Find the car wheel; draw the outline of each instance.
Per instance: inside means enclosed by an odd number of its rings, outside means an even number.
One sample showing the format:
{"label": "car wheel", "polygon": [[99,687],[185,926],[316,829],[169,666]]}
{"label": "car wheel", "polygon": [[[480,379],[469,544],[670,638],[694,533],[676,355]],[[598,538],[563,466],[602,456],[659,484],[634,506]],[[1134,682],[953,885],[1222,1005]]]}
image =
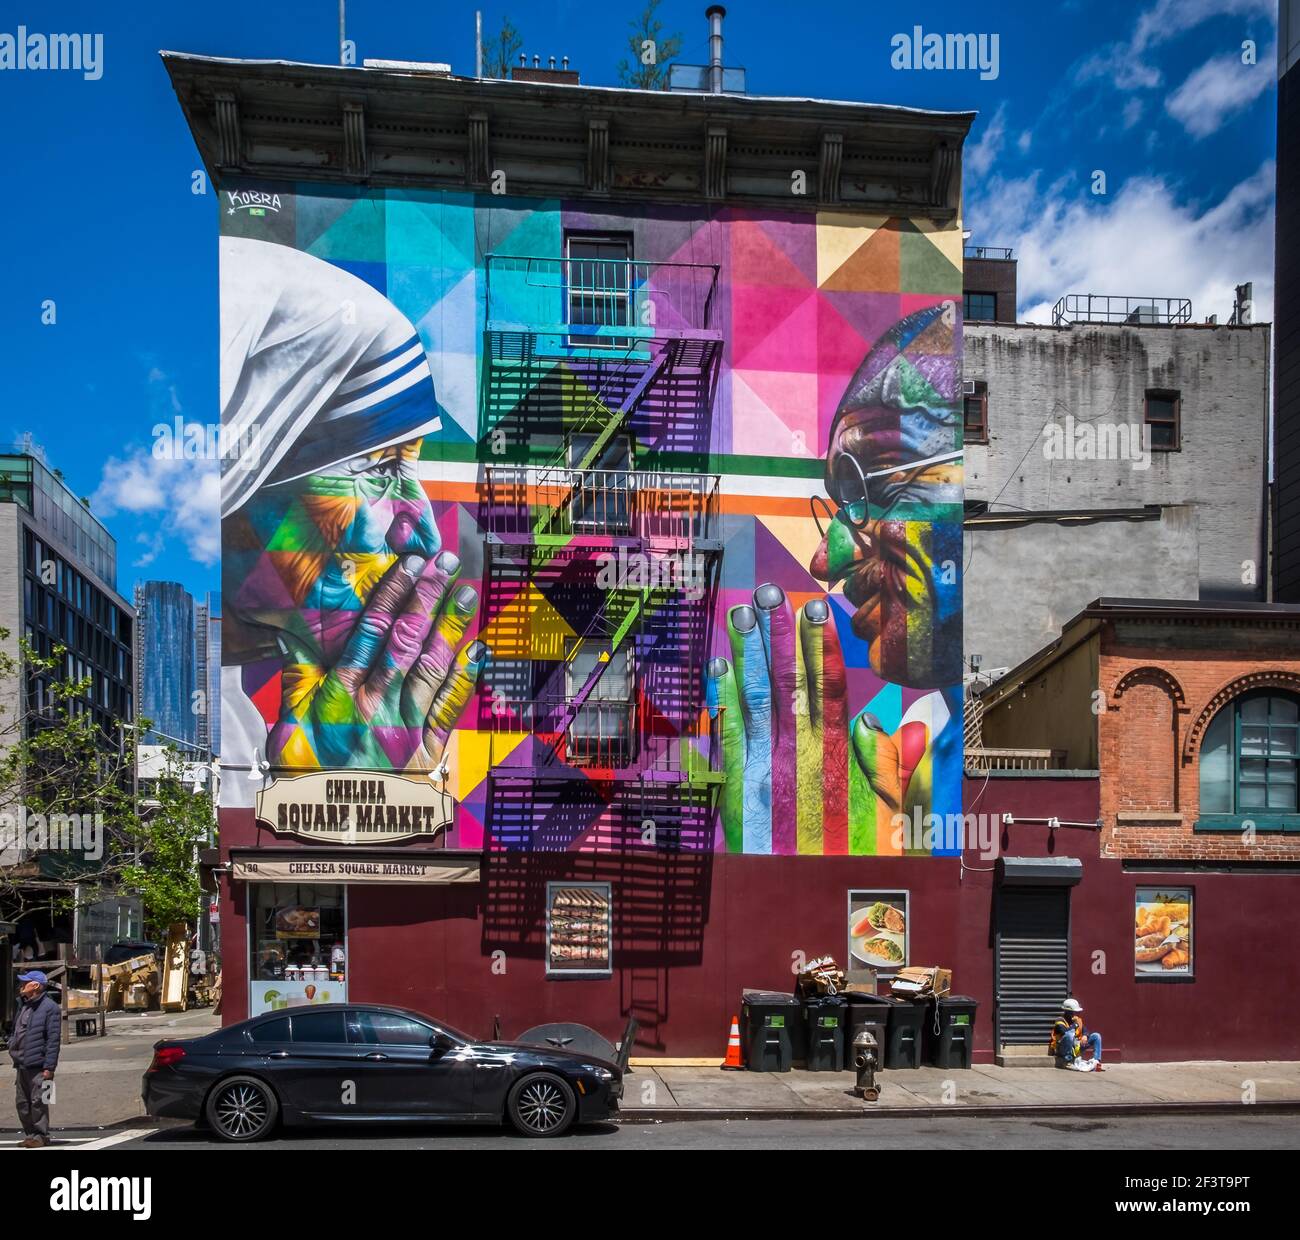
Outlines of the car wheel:
{"label": "car wheel", "polygon": [[576,1103],[572,1089],[561,1078],[545,1073],[534,1073],[524,1077],[511,1088],[507,1104],[507,1114],[514,1127],[524,1135],[548,1137],[558,1136],[570,1126],[576,1114]]}
{"label": "car wheel", "polygon": [[274,1093],[264,1082],[252,1076],[233,1076],[220,1081],[210,1092],[205,1105],[204,1114],[208,1126],[222,1139],[238,1142],[253,1141],[265,1136],[273,1129],[279,1114],[279,1105]]}

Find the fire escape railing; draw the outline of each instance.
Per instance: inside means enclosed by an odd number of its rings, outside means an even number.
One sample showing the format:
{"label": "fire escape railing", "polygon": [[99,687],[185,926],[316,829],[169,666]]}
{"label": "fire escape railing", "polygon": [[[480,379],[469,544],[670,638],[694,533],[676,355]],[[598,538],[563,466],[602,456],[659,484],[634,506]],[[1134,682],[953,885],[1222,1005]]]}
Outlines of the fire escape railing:
{"label": "fire escape railing", "polygon": [[484,471],[484,497],[479,520],[486,533],[516,542],[540,538],[568,538],[585,535],[633,538],[663,543],[689,544],[712,536],[719,508],[720,475],[665,471],[600,470],[545,466],[488,465]]}
{"label": "fire escape railing", "polygon": [[628,341],[712,332],[716,329],[718,265],[647,261],[640,260],[571,258],[491,253],[485,257],[486,316],[488,331],[514,329],[567,337],[571,347],[578,345],[623,346]]}

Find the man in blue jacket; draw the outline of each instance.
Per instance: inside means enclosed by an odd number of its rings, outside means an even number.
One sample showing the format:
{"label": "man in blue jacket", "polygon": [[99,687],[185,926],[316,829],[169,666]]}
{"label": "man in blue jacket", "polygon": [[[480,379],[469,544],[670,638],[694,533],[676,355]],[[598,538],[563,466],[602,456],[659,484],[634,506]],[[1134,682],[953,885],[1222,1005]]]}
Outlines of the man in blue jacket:
{"label": "man in blue jacket", "polygon": [[59,1056],[61,1033],[61,1012],[58,1004],[46,994],[47,978],[42,971],[35,970],[19,975],[22,1000],[9,1041],[8,1049],[16,1071],[16,1101],[18,1117],[26,1136],[22,1148],[39,1148],[49,1144],[49,1101],[53,1088],[52,1082]]}

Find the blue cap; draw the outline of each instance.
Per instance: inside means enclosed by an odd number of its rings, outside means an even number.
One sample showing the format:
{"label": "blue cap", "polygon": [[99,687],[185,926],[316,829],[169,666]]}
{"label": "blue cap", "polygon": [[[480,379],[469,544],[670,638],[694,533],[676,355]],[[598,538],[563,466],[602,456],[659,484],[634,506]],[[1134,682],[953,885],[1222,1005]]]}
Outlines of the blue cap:
{"label": "blue cap", "polygon": [[34,970],[26,973],[19,974],[17,980],[21,983],[37,982],[44,986],[48,984],[48,980],[47,975],[42,971],[38,970]]}

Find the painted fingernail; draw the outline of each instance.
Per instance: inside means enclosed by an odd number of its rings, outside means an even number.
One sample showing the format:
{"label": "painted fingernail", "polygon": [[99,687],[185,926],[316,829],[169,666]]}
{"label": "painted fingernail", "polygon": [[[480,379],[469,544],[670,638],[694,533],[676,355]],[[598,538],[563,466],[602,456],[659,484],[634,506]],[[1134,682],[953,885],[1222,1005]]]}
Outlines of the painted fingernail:
{"label": "painted fingernail", "polygon": [[417,576],[422,570],[425,564],[425,560],[420,556],[415,554],[411,554],[404,557],[401,562],[402,567],[404,571],[413,576]]}
{"label": "painted fingernail", "polygon": [[870,729],[874,731],[883,732],[883,727],[877,717],[867,712],[863,712],[860,717],[861,721]]}
{"label": "painted fingernail", "polygon": [[483,641],[475,640],[466,648],[466,658],[468,662],[477,664],[483,661],[487,657],[489,647]]}
{"label": "painted fingernail", "polygon": [[733,627],[740,632],[749,632],[755,627],[757,619],[754,609],[745,604],[732,609],[731,618]]}
{"label": "painted fingernail", "polygon": [[765,610],[772,610],[778,607],[784,602],[785,596],[781,588],[770,583],[759,586],[755,593],[754,598],[758,606]]}
{"label": "painted fingernail", "polygon": [[459,557],[450,551],[443,551],[436,558],[435,562],[438,568],[445,573],[449,574],[457,570],[460,565]]}
{"label": "painted fingernail", "polygon": [[804,613],[809,622],[816,624],[824,624],[829,617],[829,607],[825,600],[813,598],[805,604]]}
{"label": "painted fingernail", "polygon": [[459,609],[463,611],[472,611],[476,605],[478,598],[476,589],[470,585],[463,585],[455,591],[454,600]]}
{"label": "painted fingernail", "polygon": [[714,678],[718,678],[726,674],[728,670],[728,663],[724,658],[716,657],[709,661],[707,668],[708,675]]}

